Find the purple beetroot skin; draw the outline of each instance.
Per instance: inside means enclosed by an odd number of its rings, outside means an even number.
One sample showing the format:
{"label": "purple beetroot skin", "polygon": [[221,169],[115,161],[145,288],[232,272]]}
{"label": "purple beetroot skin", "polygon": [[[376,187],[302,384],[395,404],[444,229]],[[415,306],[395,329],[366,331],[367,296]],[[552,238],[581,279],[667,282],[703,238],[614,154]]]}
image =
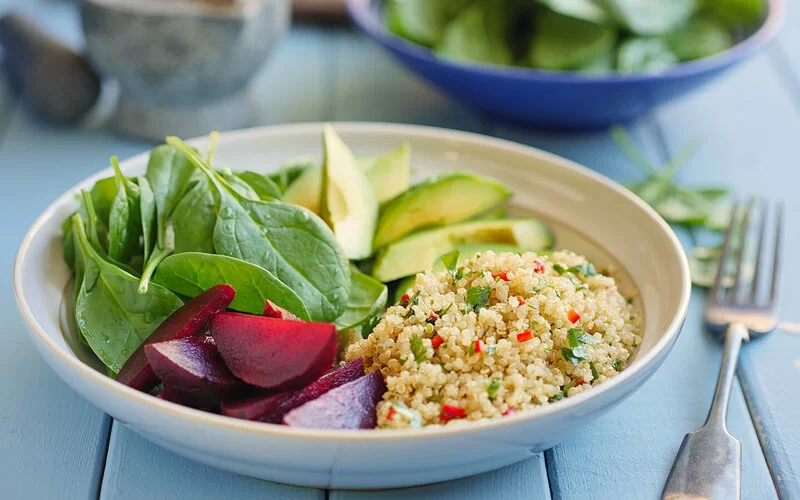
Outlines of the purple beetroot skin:
{"label": "purple beetroot skin", "polygon": [[382,398],[386,390],[386,386],[382,374],[377,370],[365,376],[334,389],[286,414],[283,420],[284,424],[294,427],[329,429],[361,429],[374,428],[376,424],[376,405]]}
{"label": "purple beetroot skin", "polygon": [[224,284],[212,287],[189,301],[177,310],[158,327],[133,354],[124,364],[116,378],[118,382],[144,392],[148,392],[158,385],[158,380],[148,362],[144,350],[146,344],[161,342],[178,339],[200,334],[206,329],[211,318],[220,311],[224,311],[234,299],[235,291],[230,285]]}
{"label": "purple beetroot skin", "polygon": [[267,317],[288,320],[301,321],[297,316],[275,304],[269,300],[266,300],[263,315]]}
{"label": "purple beetroot skin", "polygon": [[172,391],[184,395],[200,404],[216,406],[221,400],[240,396],[248,387],[230,372],[218,352],[213,338],[205,335],[199,335],[181,339],[145,345],[145,353],[148,361],[157,377]]}
{"label": "purple beetroot skin", "polygon": [[337,335],[335,325],[331,324],[285,320],[245,314],[224,312],[218,314],[212,319],[210,329],[220,354],[232,373],[249,384],[266,389],[292,389],[301,388],[320,377],[332,367],[337,353]]}
{"label": "purple beetroot skin", "polygon": [[218,412],[220,406],[216,403],[210,403],[201,398],[199,399],[187,394],[181,392],[173,388],[167,387],[165,386],[156,396],[157,398],[184,406],[200,409],[213,412]]}
{"label": "purple beetroot skin", "polygon": [[308,402],[318,398],[329,391],[365,376],[363,359],[359,358],[342,367],[325,375],[301,390],[284,392],[265,396],[261,396],[238,401],[224,402],[221,407],[221,413],[232,417],[270,423],[281,423],[284,416],[290,411]]}

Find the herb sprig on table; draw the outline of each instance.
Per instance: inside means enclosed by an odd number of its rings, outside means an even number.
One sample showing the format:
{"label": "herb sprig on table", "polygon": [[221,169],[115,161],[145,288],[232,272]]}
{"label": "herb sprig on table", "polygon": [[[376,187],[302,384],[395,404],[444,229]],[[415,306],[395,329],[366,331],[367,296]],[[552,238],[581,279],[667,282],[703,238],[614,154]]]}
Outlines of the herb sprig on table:
{"label": "herb sprig on table", "polygon": [[[647,160],[635,145],[623,126],[614,126],[611,130],[611,135],[621,149],[636,166],[646,174],[647,178],[643,181],[626,185],[629,189],[652,207],[671,225],[685,228],[696,234],[701,231],[720,233],[727,228],[731,215],[730,190],[724,187],[691,188],[678,184],[675,177],[678,172],[698,149],[700,142],[695,140],[686,145],[660,169]],[[694,284],[703,287],[709,287],[713,284],[720,253],[720,245],[715,246],[695,246],[689,256],[690,269]],[[732,259],[726,265],[726,274],[732,274],[734,270]],[[745,278],[753,273],[752,265],[745,268]],[[722,285],[726,285],[731,281],[727,276]],[[745,258],[751,249],[745,248]],[[735,252],[730,252],[733,259]]]}

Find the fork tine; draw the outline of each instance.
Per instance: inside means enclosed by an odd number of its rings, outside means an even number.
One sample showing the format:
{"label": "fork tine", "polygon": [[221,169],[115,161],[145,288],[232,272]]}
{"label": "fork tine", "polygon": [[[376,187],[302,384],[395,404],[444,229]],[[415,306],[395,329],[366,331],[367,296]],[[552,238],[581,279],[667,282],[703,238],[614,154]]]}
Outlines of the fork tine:
{"label": "fork tine", "polygon": [[766,200],[762,200],[759,209],[760,210],[759,225],[756,254],[754,265],[754,272],[752,280],[750,298],[750,302],[755,305],[758,293],[760,274],[761,260],[763,252],[766,224],[767,220],[768,204]]}
{"label": "fork tine", "polygon": [[721,296],[724,289],[723,282],[730,245],[731,237],[734,228],[738,219],[739,205],[741,204],[737,201],[732,205],[729,224],[725,234],[724,241],[721,250],[714,283],[710,293],[710,300],[718,302],[722,301],[723,297]]}
{"label": "fork tine", "polygon": [[776,217],[776,229],[773,266],[771,286],[770,297],[769,302],[771,306],[775,306],[778,294],[778,278],[781,262],[781,251],[782,229],[784,206],[782,201],[778,202]]}
{"label": "fork tine", "polygon": [[755,203],[755,197],[750,197],[744,208],[744,212],[739,229],[738,239],[739,241],[738,248],[736,248],[735,267],[734,277],[732,285],[727,297],[728,303],[736,303],[744,285],[742,278],[742,270],[744,266],[744,257],[748,243],[750,216]]}

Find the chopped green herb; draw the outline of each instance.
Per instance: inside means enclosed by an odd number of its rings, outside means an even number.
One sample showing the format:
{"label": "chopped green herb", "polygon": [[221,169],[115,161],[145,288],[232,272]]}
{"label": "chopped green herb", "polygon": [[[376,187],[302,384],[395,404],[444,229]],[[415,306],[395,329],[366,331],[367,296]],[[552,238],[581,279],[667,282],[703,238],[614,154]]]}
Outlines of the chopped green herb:
{"label": "chopped green herb", "polygon": [[555,271],[560,275],[562,275],[569,270],[567,267],[561,264],[557,263],[556,262],[553,266],[554,271]]}
{"label": "chopped green herb", "polygon": [[629,320],[631,321],[635,321],[635,315],[630,315]]}
{"label": "chopped green herb", "polygon": [[495,344],[491,344],[486,346],[486,351],[488,355],[494,355],[496,351],[497,347],[497,345]]}
{"label": "chopped green herb", "polygon": [[633,300],[633,298],[628,298],[627,297],[626,302],[628,305],[632,304]]}
{"label": "chopped green herb", "polygon": [[583,329],[576,328],[572,328],[568,330],[568,337],[567,335],[569,346],[572,348],[578,347],[580,345],[579,342],[578,337],[584,333]]}
{"label": "chopped green herb", "polygon": [[432,333],[434,331],[434,327],[432,323],[428,322],[425,326],[425,332],[428,334]]}
{"label": "chopped green herb", "polygon": [[471,342],[468,352],[468,354],[471,355],[475,353],[476,346],[474,342],[472,344]]}
{"label": "chopped green herb", "polygon": [[563,395],[565,398],[568,397],[568,391],[571,387],[570,382],[567,382],[564,387],[563,391]]}
{"label": "chopped green herb", "polygon": [[592,375],[595,380],[599,378],[599,375],[594,364],[594,362],[590,361],[589,364]]}
{"label": "chopped green herb", "polygon": [[538,293],[545,289],[546,288],[551,287],[553,286],[551,282],[542,280],[544,281],[539,282],[535,288],[534,287],[533,293]]}
{"label": "chopped green herb", "polygon": [[594,276],[597,274],[595,267],[591,263],[587,262],[582,264],[574,266],[567,270],[572,273],[577,275],[581,275],[585,277],[589,277]]}
{"label": "chopped green herb", "polygon": [[363,339],[366,339],[372,332],[382,319],[382,315],[377,315],[364,322],[362,326],[361,333]]}
{"label": "chopped green herb", "polygon": [[539,306],[538,304],[534,304],[528,303],[527,306],[535,310],[539,310]]}
{"label": "chopped green herb", "polygon": [[442,399],[441,396],[437,395],[433,395],[427,398],[428,403],[429,402],[439,403]]}
{"label": "chopped green herb", "polygon": [[618,359],[614,361],[613,366],[614,370],[618,372],[621,371],[621,363],[619,359]]}
{"label": "chopped green herb", "polygon": [[549,398],[548,402],[553,402],[561,400],[564,398],[563,394],[559,393],[557,393]]}
{"label": "chopped green herb", "polygon": [[576,287],[576,291],[587,290],[585,289],[589,288],[584,285],[581,285]]}
{"label": "chopped green herb", "polygon": [[493,400],[501,386],[501,382],[499,378],[492,378],[492,379],[486,389],[489,399]]}
{"label": "chopped green herb", "polygon": [[419,297],[421,292],[418,290],[413,296],[411,299],[410,303],[408,306],[408,310],[405,316],[404,316],[406,319],[410,317],[414,314],[413,307],[411,306],[417,305],[419,301]]}
{"label": "chopped green herb", "polygon": [[392,407],[396,413],[401,415],[406,418],[409,422],[409,426],[416,429],[421,428],[423,425],[422,420],[419,414],[412,410],[407,407],[404,403],[400,402],[393,402]]}
{"label": "chopped green herb", "polygon": [[561,348],[562,356],[565,360],[570,362],[577,366],[582,360],[588,359],[588,354],[584,345],[579,345],[572,348]]}
{"label": "chopped green herb", "polygon": [[472,276],[475,273],[471,271],[466,271],[464,267],[459,267],[456,272],[454,276],[454,282],[466,277]]}
{"label": "chopped green herb", "polygon": [[451,303],[445,308],[441,310],[436,313],[439,317],[443,316],[445,314],[452,308],[453,304]]}
{"label": "chopped green herb", "polygon": [[407,359],[405,358],[399,358],[399,360],[398,360],[401,365],[404,365],[406,363]]}
{"label": "chopped green herb", "polygon": [[485,306],[489,299],[491,288],[490,286],[486,286],[482,287],[472,287],[468,289],[466,300],[468,307],[477,313]]}
{"label": "chopped green herb", "polygon": [[414,356],[417,363],[421,363],[427,360],[427,350],[423,344],[422,338],[415,334],[412,337],[410,341],[410,348]]}
{"label": "chopped green herb", "polygon": [[441,260],[454,281],[457,281],[456,277],[458,260],[460,254],[458,250],[454,250],[446,254],[441,257]]}

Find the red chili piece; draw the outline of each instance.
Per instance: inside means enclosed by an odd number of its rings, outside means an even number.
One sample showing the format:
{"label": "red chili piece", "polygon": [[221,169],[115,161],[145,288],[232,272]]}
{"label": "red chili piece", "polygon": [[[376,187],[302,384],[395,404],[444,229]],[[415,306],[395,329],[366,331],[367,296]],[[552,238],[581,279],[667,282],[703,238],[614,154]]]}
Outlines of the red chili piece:
{"label": "red chili piece", "polygon": [[514,408],[510,407],[501,415],[504,416],[509,416],[515,414],[516,410]]}
{"label": "red chili piece", "polygon": [[396,410],[395,412],[394,408],[390,408],[388,413],[387,416],[387,420],[392,420],[394,415],[396,414]]}
{"label": "red chili piece", "polygon": [[526,331],[517,335],[517,338],[518,342],[525,342],[533,339],[533,335],[531,331]]}
{"label": "red chili piece", "polygon": [[483,352],[483,342],[479,339],[473,342],[474,349],[474,353],[478,353]]}
{"label": "red chili piece", "polygon": [[431,342],[433,348],[436,349],[445,341],[437,334],[432,337]]}
{"label": "red chili piece", "polygon": [[517,297],[517,299],[520,307],[526,305],[526,301],[521,297]]}
{"label": "red chili piece", "polygon": [[431,312],[429,317],[432,319],[439,319],[439,315],[434,312]]}
{"label": "red chili piece", "polygon": [[465,414],[465,410],[463,408],[456,406],[444,405],[442,408],[441,414],[440,416],[441,420],[446,422],[453,419],[457,419],[464,418]]}
{"label": "red chili piece", "polygon": [[545,272],[545,265],[541,262],[535,259],[534,272],[537,273],[541,274]]}
{"label": "red chili piece", "polygon": [[581,315],[573,309],[568,310],[568,318],[571,323],[575,324],[581,317]]}
{"label": "red chili piece", "polygon": [[410,304],[410,298],[408,294],[404,294],[401,298],[399,302],[399,305],[404,306],[404,307],[408,305],[409,302]]}
{"label": "red chili piece", "polygon": [[510,281],[507,275],[506,271],[496,273],[492,273],[492,278],[495,279],[499,278],[506,282]]}

